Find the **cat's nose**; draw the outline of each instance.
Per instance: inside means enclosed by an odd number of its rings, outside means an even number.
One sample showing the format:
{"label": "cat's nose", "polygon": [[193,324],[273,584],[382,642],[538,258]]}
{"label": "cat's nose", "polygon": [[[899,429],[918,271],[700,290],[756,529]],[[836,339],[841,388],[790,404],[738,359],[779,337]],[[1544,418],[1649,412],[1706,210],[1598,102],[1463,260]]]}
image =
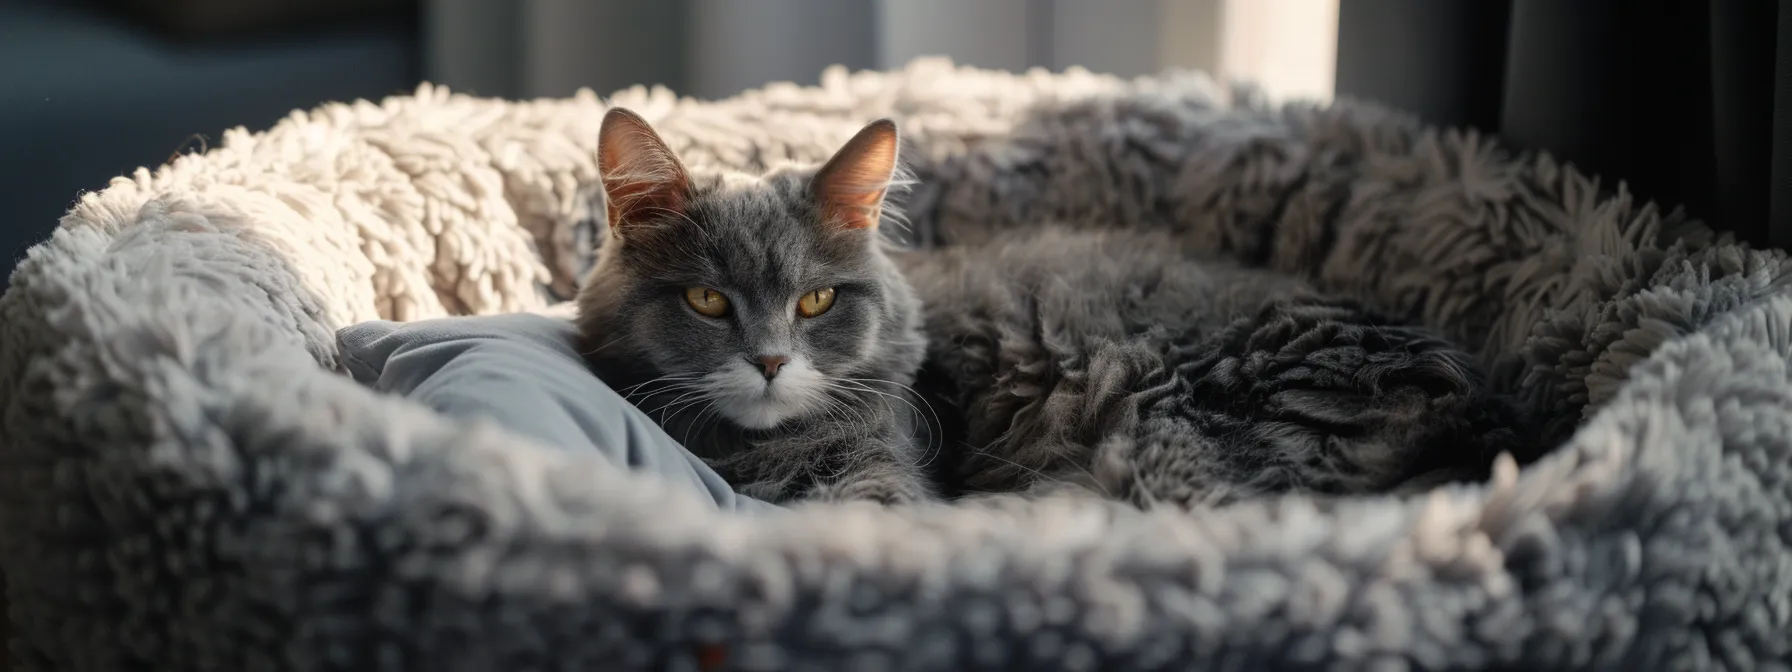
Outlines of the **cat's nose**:
{"label": "cat's nose", "polygon": [[766,379],[770,380],[776,376],[781,367],[789,361],[788,357],[781,355],[762,355],[757,358],[756,363],[761,370]]}

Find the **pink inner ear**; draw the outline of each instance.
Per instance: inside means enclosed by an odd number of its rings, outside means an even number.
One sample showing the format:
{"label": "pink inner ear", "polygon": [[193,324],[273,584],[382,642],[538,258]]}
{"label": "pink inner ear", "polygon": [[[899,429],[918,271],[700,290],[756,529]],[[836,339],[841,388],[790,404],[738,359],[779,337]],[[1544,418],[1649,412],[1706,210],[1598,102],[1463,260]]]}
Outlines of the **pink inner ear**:
{"label": "pink inner ear", "polygon": [[869,125],[848,142],[817,174],[813,186],[825,219],[837,227],[847,229],[875,229],[879,222],[883,200],[897,161],[898,142],[894,124],[884,120]]}
{"label": "pink inner ear", "polygon": [[630,181],[605,179],[608,206],[607,210],[612,227],[619,229],[627,225],[658,214],[674,216],[684,211],[683,185],[654,181]]}
{"label": "pink inner ear", "polygon": [[606,193],[607,209],[612,231],[619,233],[626,227],[648,216],[682,214],[689,185],[685,170],[672,152],[644,120],[624,110],[616,109],[606,115],[599,140],[599,167]]}
{"label": "pink inner ear", "polygon": [[884,189],[880,188],[869,192],[849,191],[833,192],[824,196],[824,218],[842,228],[853,229],[875,229],[879,222]]}

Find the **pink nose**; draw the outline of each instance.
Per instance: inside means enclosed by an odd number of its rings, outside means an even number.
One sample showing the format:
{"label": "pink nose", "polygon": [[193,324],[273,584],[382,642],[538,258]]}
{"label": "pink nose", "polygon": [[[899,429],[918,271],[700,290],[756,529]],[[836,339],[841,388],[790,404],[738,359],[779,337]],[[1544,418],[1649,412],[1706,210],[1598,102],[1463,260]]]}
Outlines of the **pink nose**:
{"label": "pink nose", "polygon": [[789,361],[788,357],[780,355],[761,355],[757,360],[759,366],[765,378],[769,380],[775,377],[782,366]]}

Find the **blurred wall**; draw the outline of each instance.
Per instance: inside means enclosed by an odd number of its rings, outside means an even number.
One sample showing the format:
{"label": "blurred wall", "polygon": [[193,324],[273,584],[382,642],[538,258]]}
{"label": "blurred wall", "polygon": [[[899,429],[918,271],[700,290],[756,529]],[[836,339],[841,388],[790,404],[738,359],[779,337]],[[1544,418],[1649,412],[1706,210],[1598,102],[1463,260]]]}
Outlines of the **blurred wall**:
{"label": "blurred wall", "polygon": [[690,8],[683,48],[687,72],[683,92],[702,97],[723,97],[769,82],[798,78],[809,79],[831,64],[842,64],[855,69],[877,67],[877,3],[859,0],[686,0]]}
{"label": "blurred wall", "polygon": [[583,86],[607,93],[634,84],[682,86],[686,83],[685,37],[691,0],[426,0],[422,14],[424,79],[477,95],[509,98],[569,95]]}
{"label": "blurred wall", "polygon": [[963,64],[1014,71],[1075,66],[1123,76],[1151,74],[1169,67],[1201,68],[1220,75],[1259,78],[1274,95],[1329,98],[1338,0],[746,0],[432,0],[426,22],[426,75],[433,81],[484,94],[516,97],[565,96],[584,86],[605,94],[633,84],[662,84],[689,95],[714,99],[777,80],[811,84],[824,67],[838,63],[853,68],[894,68],[921,56],[946,55]]}
{"label": "blurred wall", "polygon": [[1038,0],[981,0],[977,2],[958,0],[884,0],[876,2],[879,36],[877,61],[880,66],[893,67],[922,56],[948,54],[961,63],[987,68],[1018,71],[1047,62],[1050,57],[1048,40],[1049,18]]}

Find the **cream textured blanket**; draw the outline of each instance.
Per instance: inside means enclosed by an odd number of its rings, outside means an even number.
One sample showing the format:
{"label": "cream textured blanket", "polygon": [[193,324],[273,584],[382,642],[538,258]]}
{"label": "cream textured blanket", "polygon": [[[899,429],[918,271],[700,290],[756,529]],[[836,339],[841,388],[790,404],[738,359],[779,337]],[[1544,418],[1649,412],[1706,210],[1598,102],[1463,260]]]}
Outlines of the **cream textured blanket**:
{"label": "cream textured blanket", "polygon": [[810,507],[767,518],[734,518],[661,484],[373,393],[338,375],[333,330],[356,321],[539,309],[568,295],[587,255],[599,98],[501,103],[422,86],[414,96],[322,107],[87,195],[20,267],[0,304],[0,559],[10,590],[14,657],[28,669],[1267,669],[1792,669],[1792,302],[1785,254],[1750,250],[1540,156],[1514,155],[1486,137],[1436,130],[1365,104],[1279,107],[1188,73],[1126,81],[1083,73],[1005,75],[925,61],[892,73],[827,73],[820,87],[773,86],[714,103],[634,88],[612,99],[648,117],[686,159],[755,167],[786,159],[817,161],[871,117],[894,116],[915,143],[909,155],[922,182],[908,209],[918,234],[953,242],[1057,216],[1096,215],[1179,231],[1193,248],[1295,273],[1424,323],[1472,348],[1502,390],[1518,390],[1558,449],[1523,471],[1503,460],[1491,482],[1414,496],[1327,501],[1290,497],[1186,514],[1061,500],[898,511]]}

